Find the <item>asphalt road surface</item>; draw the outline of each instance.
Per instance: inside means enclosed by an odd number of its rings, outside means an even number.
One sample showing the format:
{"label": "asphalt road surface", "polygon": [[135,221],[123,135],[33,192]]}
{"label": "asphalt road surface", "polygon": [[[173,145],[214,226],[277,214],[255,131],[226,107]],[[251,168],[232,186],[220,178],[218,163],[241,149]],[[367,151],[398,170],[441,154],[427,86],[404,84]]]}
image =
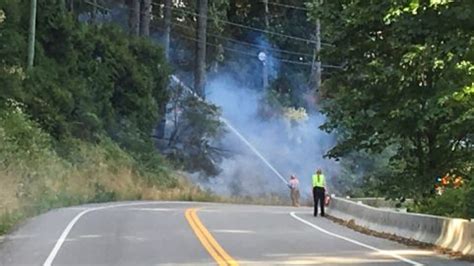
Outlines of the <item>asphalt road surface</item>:
{"label": "asphalt road surface", "polygon": [[34,218],[21,225],[17,230],[3,239],[0,245],[0,265],[473,265],[472,263],[454,260],[429,250],[422,250],[405,246],[394,242],[361,234],[334,223],[324,218],[311,216],[311,208],[272,207],[179,202],[125,202],[99,205],[89,205],[55,210]]}

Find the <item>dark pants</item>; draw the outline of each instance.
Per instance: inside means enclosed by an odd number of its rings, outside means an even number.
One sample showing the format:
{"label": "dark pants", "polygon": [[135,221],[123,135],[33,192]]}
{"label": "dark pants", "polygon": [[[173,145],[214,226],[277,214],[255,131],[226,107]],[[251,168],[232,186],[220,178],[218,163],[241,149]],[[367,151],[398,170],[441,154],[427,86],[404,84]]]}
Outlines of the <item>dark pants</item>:
{"label": "dark pants", "polygon": [[325,188],[321,187],[313,187],[313,191],[314,207],[314,216],[317,216],[318,212],[318,203],[319,203],[321,210],[321,216],[324,216],[325,214],[324,210],[325,204]]}

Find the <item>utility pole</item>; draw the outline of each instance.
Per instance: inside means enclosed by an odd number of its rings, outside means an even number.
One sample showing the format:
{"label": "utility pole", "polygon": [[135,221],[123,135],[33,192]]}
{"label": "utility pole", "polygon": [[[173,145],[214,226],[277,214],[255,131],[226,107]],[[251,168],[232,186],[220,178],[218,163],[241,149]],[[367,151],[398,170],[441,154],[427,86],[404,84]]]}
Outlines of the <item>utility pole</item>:
{"label": "utility pole", "polygon": [[166,59],[168,59],[169,61],[170,55],[170,38],[171,30],[172,10],[172,0],[165,0],[164,7],[165,8],[164,13],[164,21],[165,19],[164,26],[165,30],[164,31],[164,46]]}
{"label": "utility pole", "polygon": [[[320,18],[316,18],[315,40],[315,49],[313,61],[313,79],[315,92],[316,102],[318,102],[320,98],[321,94],[320,90],[321,88],[321,77],[322,73],[321,56],[320,57],[321,49],[321,25]],[[323,0],[320,0],[319,3],[320,7],[323,3]]]}
{"label": "utility pole", "polygon": [[66,0],[60,0],[60,3],[61,11],[63,14],[63,15],[65,14],[67,9],[66,6]]}
{"label": "utility pole", "polygon": [[[268,79],[269,67],[268,60],[267,60],[269,52],[268,53],[268,49],[265,48],[264,51],[264,60],[261,60],[263,65],[263,88],[265,91],[268,87],[269,83]],[[269,13],[268,0],[264,0],[265,12],[264,16],[265,20],[265,28],[267,31],[270,30],[269,27],[270,26],[269,21]]]}
{"label": "utility pole", "polygon": [[203,100],[205,97],[206,71],[206,64],[207,30],[208,8],[208,0],[198,0],[197,3],[198,4],[197,9],[198,16],[197,21],[197,33],[196,40],[197,38],[196,47],[196,61],[195,65],[194,86],[195,91]]}
{"label": "utility pole", "polygon": [[267,56],[265,52],[261,52],[258,54],[258,58],[262,63],[262,69],[263,89],[265,90],[268,86],[268,82],[267,61]]}
{"label": "utility pole", "polygon": [[74,12],[74,0],[69,0],[69,10],[70,12]]}
{"label": "utility pole", "polygon": [[269,85],[268,72],[268,64],[267,60],[266,60],[262,62],[263,64],[263,88],[266,89],[267,89]]}
{"label": "utility pole", "polygon": [[152,0],[142,0],[141,3],[141,10],[140,17],[141,15],[140,24],[140,36],[149,37],[150,33],[150,26],[152,7]]}
{"label": "utility pole", "polygon": [[31,0],[30,13],[29,38],[28,36],[28,63],[27,65],[28,69],[32,69],[34,64],[35,50],[35,42],[36,22],[37,4],[37,0]]}
{"label": "utility pole", "polygon": [[92,23],[94,23],[95,24],[97,20],[97,0],[93,0],[93,5],[92,9],[91,18]]}
{"label": "utility pole", "polygon": [[316,21],[315,43],[315,59],[316,59],[314,67],[314,73],[315,91],[319,93],[321,86],[321,71],[322,73],[321,64],[321,60],[320,56],[321,48],[320,23],[320,21],[319,17]]}
{"label": "utility pole", "polygon": [[130,7],[129,14],[129,22],[128,20],[129,27],[129,31],[132,36],[139,36],[140,34],[140,17],[141,11],[140,4],[141,0],[130,0],[129,3]]}
{"label": "utility pole", "polygon": [[266,30],[269,30],[269,13],[268,0],[264,0],[263,3],[264,1],[265,11],[265,24]]}

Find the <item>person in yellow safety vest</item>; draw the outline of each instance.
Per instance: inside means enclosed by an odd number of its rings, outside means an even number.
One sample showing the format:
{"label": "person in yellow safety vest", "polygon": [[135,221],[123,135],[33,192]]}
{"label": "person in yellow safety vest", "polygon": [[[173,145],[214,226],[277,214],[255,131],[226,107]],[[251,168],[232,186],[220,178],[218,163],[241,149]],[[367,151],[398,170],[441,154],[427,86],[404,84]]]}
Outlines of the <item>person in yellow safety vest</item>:
{"label": "person in yellow safety vest", "polygon": [[326,186],[325,177],[322,173],[322,169],[317,169],[316,173],[312,176],[313,195],[314,203],[314,216],[316,217],[318,213],[318,204],[320,205],[321,211],[321,216],[324,217],[325,215],[324,209],[325,205],[325,193],[326,189],[325,188]]}

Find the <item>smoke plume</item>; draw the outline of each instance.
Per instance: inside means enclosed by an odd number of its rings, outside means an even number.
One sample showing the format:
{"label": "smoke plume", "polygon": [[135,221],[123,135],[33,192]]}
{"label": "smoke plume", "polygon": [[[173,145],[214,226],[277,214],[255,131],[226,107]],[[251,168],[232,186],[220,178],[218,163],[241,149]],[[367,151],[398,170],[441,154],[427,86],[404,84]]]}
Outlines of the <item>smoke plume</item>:
{"label": "smoke plume", "polygon": [[[207,86],[208,100],[222,108],[222,114],[273,166],[279,172],[287,179],[293,173],[300,179],[301,192],[303,197],[311,195],[311,176],[317,168],[322,168],[330,185],[332,178],[336,177],[340,169],[336,162],[323,158],[324,154],[333,146],[335,141],[334,137],[320,130],[319,127],[325,120],[324,116],[317,112],[309,113],[306,119],[295,122],[281,115],[277,115],[265,120],[258,114],[264,93],[254,88],[248,88],[239,83],[230,75],[221,74],[210,79]],[[238,196],[260,196],[272,194],[288,194],[287,185],[249,149],[237,135],[229,130],[222,141],[223,148],[232,152],[232,156],[224,159],[220,166],[222,171],[217,177],[200,184],[219,194]]]}

